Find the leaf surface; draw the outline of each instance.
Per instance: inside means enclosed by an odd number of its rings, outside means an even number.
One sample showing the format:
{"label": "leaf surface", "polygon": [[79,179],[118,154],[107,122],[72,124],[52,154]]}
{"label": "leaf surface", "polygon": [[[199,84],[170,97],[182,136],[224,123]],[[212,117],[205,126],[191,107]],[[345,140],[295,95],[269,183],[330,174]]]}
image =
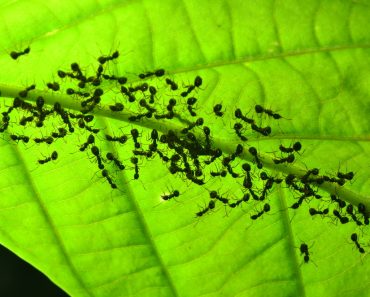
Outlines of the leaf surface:
{"label": "leaf surface", "polygon": [[[57,69],[66,69],[74,61],[89,69],[95,69],[97,56],[119,50],[122,57],[109,69],[118,75],[128,75],[133,81],[138,73],[164,67],[172,79],[187,86],[197,74],[203,77],[203,89],[197,93],[199,112],[214,132],[214,143],[232,154],[238,140],[232,129],[235,108],[239,107],[248,113],[257,103],[278,111],[285,119],[271,123],[274,133],[271,137],[260,138],[251,133],[249,143],[264,152],[276,151],[279,144],[301,140],[304,151],[295,164],[298,169],[318,167],[324,172],[355,171],[355,181],[344,187],[357,194],[369,198],[370,112],[370,34],[368,28],[370,9],[367,1],[191,1],[8,1],[1,4],[0,15],[1,21],[0,90],[20,90],[33,83],[39,86],[56,78]],[[102,178],[91,155],[78,153],[78,147],[87,137],[78,133],[51,146],[14,144],[4,135],[0,148],[2,159],[0,171],[0,242],[39,269],[72,296],[369,296],[367,254],[361,257],[349,236],[357,229],[353,223],[342,226],[331,218],[310,218],[307,205],[294,212],[287,209],[294,201],[290,190],[283,187],[275,190],[268,196],[272,211],[254,222],[249,216],[260,210],[261,206],[252,204],[231,211],[218,207],[214,213],[195,220],[195,213],[208,203],[210,189],[241,196],[240,185],[215,179],[200,188],[171,175],[159,159],[140,163],[140,180],[132,180],[132,170],[115,175],[120,191],[112,191]],[[97,124],[112,132],[130,125],[122,118],[97,110]],[[116,147],[101,139],[101,151],[115,150],[129,165],[129,149]],[[171,128],[173,123],[160,124],[150,121],[145,125],[137,125],[145,140],[149,128]],[[29,45],[32,53],[16,61],[9,57],[9,51],[22,49]],[[160,196],[167,190],[179,189],[181,194],[177,201],[161,201]],[[38,165],[37,160],[48,156],[55,149],[61,157],[54,164]],[[303,241],[309,245],[312,262],[305,264],[298,249]],[[215,103],[222,103],[227,112],[222,119],[215,119],[211,112]],[[369,245],[366,228],[362,242],[366,251]],[[10,106],[11,100],[4,98],[2,106]],[[55,96],[63,105],[66,95]],[[26,133],[38,133],[31,129]],[[68,86],[62,85],[63,93]]]}

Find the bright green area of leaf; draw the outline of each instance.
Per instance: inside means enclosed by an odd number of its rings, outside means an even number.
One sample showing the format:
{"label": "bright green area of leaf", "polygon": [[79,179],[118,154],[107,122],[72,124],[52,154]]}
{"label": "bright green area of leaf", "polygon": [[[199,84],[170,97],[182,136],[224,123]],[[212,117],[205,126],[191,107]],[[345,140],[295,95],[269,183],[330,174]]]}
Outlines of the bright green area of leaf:
{"label": "bright green area of leaf", "polygon": [[[306,150],[296,163],[297,168],[318,167],[327,172],[334,172],[339,168],[356,171],[355,182],[345,186],[356,194],[369,197],[370,113],[370,37],[369,30],[370,8],[367,1],[168,1],[10,1],[0,4],[1,65],[0,86],[17,92],[31,83],[42,84],[56,77],[56,69],[65,68],[74,60],[93,70],[97,56],[119,49],[122,57],[110,70],[117,74],[133,74],[164,67],[176,81],[191,81],[197,73],[203,77],[204,90],[199,92],[199,107],[207,123],[216,134],[215,145],[221,144],[231,152],[238,141],[232,131],[232,112],[237,105],[247,112],[256,102],[280,111],[286,118],[273,126],[275,133],[265,139],[251,137],[250,143],[264,152],[274,151],[281,142],[287,144],[299,138]],[[276,190],[270,195],[271,213],[252,223],[249,216],[257,210],[252,206],[235,209],[226,216],[222,208],[198,221],[193,214],[208,201],[208,192],[171,176],[159,160],[143,164],[140,181],[132,181],[132,172],[119,174],[117,183],[123,191],[110,191],[109,186],[98,177],[96,166],[76,150],[85,137],[76,135],[64,142],[59,140],[53,147],[35,146],[28,149],[4,140],[0,148],[2,159],[0,171],[0,242],[42,271],[56,283],[73,296],[369,296],[367,256],[361,257],[348,237],[356,229],[352,223],[344,227],[331,224],[329,219],[309,218],[306,206],[294,212],[285,210],[293,201],[288,190]],[[120,118],[113,119],[102,110],[97,123],[112,130],[128,124]],[[168,186],[179,189],[182,193],[178,201],[160,202],[160,195]],[[55,165],[39,166],[35,161],[55,149],[61,154]],[[304,264],[297,248],[302,240],[308,243],[314,263]],[[222,120],[206,115],[214,104],[223,102],[228,113]],[[205,188],[240,193],[234,183],[209,182]],[[16,61],[10,60],[9,51],[22,49],[31,44],[31,54]],[[113,149],[109,143],[102,142],[101,150]],[[65,95],[55,98],[67,105]],[[368,238],[365,231],[364,247],[368,250]],[[170,122],[163,125],[163,129],[172,126]]]}

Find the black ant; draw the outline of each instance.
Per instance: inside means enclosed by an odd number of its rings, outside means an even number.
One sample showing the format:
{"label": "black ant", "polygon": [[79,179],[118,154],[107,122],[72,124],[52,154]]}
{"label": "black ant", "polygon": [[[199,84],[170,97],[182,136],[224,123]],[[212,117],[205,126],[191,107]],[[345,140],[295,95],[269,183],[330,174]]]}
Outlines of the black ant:
{"label": "black ant", "polygon": [[353,221],[355,221],[358,226],[361,226],[362,224],[362,222],[358,220],[355,214],[354,213],[354,209],[352,204],[348,204],[350,205],[347,205],[346,210],[348,214],[352,217]]}
{"label": "black ant", "polygon": [[225,113],[221,111],[222,109],[222,104],[217,104],[213,107],[213,111],[217,117],[222,117],[224,114]]}
{"label": "black ant", "polygon": [[2,121],[5,123],[8,123],[10,120],[10,115],[9,117],[8,113],[3,113]]}
{"label": "black ant", "polygon": [[157,152],[159,156],[162,160],[163,161],[167,163],[167,161],[168,163],[170,159],[161,152],[162,151],[157,150]]}
{"label": "black ant", "polygon": [[53,151],[50,157],[44,158],[46,159],[38,160],[39,165],[40,164],[44,164],[49,162],[53,160],[56,160],[58,157],[58,153],[55,151]]}
{"label": "black ant", "polygon": [[109,175],[107,170],[105,169],[102,170],[102,175],[105,179],[106,177],[106,179],[113,189],[117,188],[117,185],[114,183]]}
{"label": "black ant", "polygon": [[83,101],[81,101],[81,107],[85,107],[90,103],[92,103],[93,104],[89,107],[94,108],[95,106],[95,105],[99,104],[101,100],[101,98],[100,98],[103,94],[104,93],[102,89],[98,88],[96,89],[95,89],[94,93],[90,98]]}
{"label": "black ant", "polygon": [[148,158],[151,158],[153,154],[152,151],[148,150],[150,151],[144,151],[134,150],[132,151],[134,155],[139,156],[144,156]]}
{"label": "black ant", "polygon": [[284,158],[278,159],[273,159],[273,162],[276,164],[289,163],[293,163],[295,159],[295,156],[292,154],[288,155],[290,156]]}
{"label": "black ant", "polygon": [[197,102],[197,98],[193,97],[189,97],[187,100],[187,105],[193,105]]}
{"label": "black ant", "polygon": [[151,139],[152,139],[155,144],[158,139],[158,131],[155,129],[154,128],[151,132]]}
{"label": "black ant", "polygon": [[19,136],[15,135],[10,135],[10,138],[14,141],[22,141],[24,143],[28,143],[30,138],[28,136],[20,135]]}
{"label": "black ant", "polygon": [[337,176],[340,179],[344,179],[349,180],[349,181],[353,179],[354,175],[354,173],[353,172],[343,173],[339,172],[338,171]]}
{"label": "black ant", "polygon": [[71,123],[69,119],[69,116],[67,112],[63,110],[59,113],[64,123],[68,126],[69,132],[73,133],[74,132],[74,128]]}
{"label": "black ant", "polygon": [[316,177],[319,173],[319,169],[317,168],[312,168],[314,169],[307,170],[307,172],[302,176],[300,180],[301,180],[303,184],[304,183],[308,182],[308,179],[310,175],[315,175]]}
{"label": "black ant", "polygon": [[336,195],[332,194],[330,196],[332,201],[337,202],[340,208],[344,208],[346,206],[346,202],[343,200],[339,199]]}
{"label": "black ant", "polygon": [[[346,180],[344,179],[339,179],[332,177],[328,177],[330,176],[323,175],[322,178],[323,181],[326,182],[336,183],[341,186],[343,186],[345,184]],[[321,179],[317,179],[315,181],[319,180]]]}
{"label": "black ant", "polygon": [[279,180],[281,179],[276,180],[272,177],[269,177],[266,182],[264,186],[260,197],[259,198],[260,202],[261,201],[265,200],[266,196],[268,190],[272,189],[274,182],[277,181],[278,181],[279,184],[279,182],[283,180]]}
{"label": "black ant", "polygon": [[126,84],[128,79],[125,77],[117,77],[113,75],[109,76],[111,75],[102,74],[104,75],[102,75],[104,79],[109,80],[113,80],[117,81],[120,85]]}
{"label": "black ant", "polygon": [[219,176],[224,177],[226,177],[227,173],[227,171],[225,170],[223,170],[219,172],[214,172],[212,171],[210,172],[211,176],[215,177]]}
{"label": "black ant", "polygon": [[248,188],[248,190],[253,199],[259,201],[259,196],[254,192],[252,188]]}
{"label": "black ant", "polygon": [[265,113],[269,116],[273,117],[274,119],[278,119],[282,118],[282,116],[272,111],[273,110],[266,109],[260,105],[256,105],[255,108],[256,113]]}
{"label": "black ant", "polygon": [[359,203],[358,206],[358,212],[364,215],[364,216],[368,215],[366,213],[366,208],[364,204],[363,203]]}
{"label": "black ant", "polygon": [[96,128],[91,128],[90,126],[86,125],[83,127],[88,131],[92,133],[96,134],[100,132],[100,129]]}
{"label": "black ant", "polygon": [[159,115],[156,114],[154,117],[158,120],[159,119],[171,119],[173,118],[175,114],[173,110],[176,105],[176,100],[173,98],[171,98],[168,102],[167,108],[168,112],[167,114]]}
{"label": "black ant", "polygon": [[266,172],[261,172],[260,175],[261,180],[268,180],[269,177]]}
{"label": "black ant", "polygon": [[270,206],[267,202],[265,205],[264,203],[263,209],[264,210],[262,210],[256,214],[251,216],[251,219],[254,220],[258,219],[261,216],[265,213],[269,212],[270,210]]}
{"label": "black ant", "polygon": [[2,127],[0,129],[0,133],[5,131],[7,129],[9,125],[10,117],[8,115],[4,115],[2,121],[3,119]]}
{"label": "black ant", "polygon": [[94,92],[93,96],[98,97],[102,96],[104,93],[103,89],[99,88],[96,88],[94,91]]}
{"label": "black ant", "polygon": [[143,83],[143,84],[138,85],[133,88],[131,87],[129,87],[129,91],[131,92],[135,92],[140,90],[140,91],[144,92],[148,90],[149,86],[147,83]]}
{"label": "black ant", "polygon": [[151,76],[161,77],[162,76],[165,74],[165,70],[163,69],[159,69],[153,72],[149,72],[140,74],[137,76],[141,79],[144,79]]}
{"label": "black ant", "polygon": [[22,51],[18,52],[12,51],[10,54],[11,58],[15,60],[19,58],[17,57],[23,56],[21,55],[25,55],[29,53],[30,53],[30,47],[28,47]]}
{"label": "black ant", "polygon": [[204,119],[203,118],[199,118],[193,123],[191,123],[188,127],[181,130],[181,133],[186,134],[192,129],[197,126],[202,126],[204,122]]}
{"label": "black ant", "polygon": [[70,112],[68,114],[70,118],[75,119],[80,119],[84,122],[90,123],[89,122],[93,121],[94,117],[95,116],[91,115],[77,114]]}
{"label": "black ant", "polygon": [[253,156],[254,156],[256,164],[257,162],[257,167],[258,169],[262,169],[263,165],[260,160],[259,160],[257,151],[255,147],[250,147],[249,149],[249,153]]}
{"label": "black ant", "polygon": [[139,177],[138,161],[138,158],[136,157],[131,157],[131,163],[134,164],[135,168],[135,170],[134,179],[138,179]]}
{"label": "black ant", "polygon": [[54,132],[50,135],[54,138],[62,138],[66,136],[67,134],[67,130],[63,128],[58,128],[58,132]]}
{"label": "black ant", "polygon": [[222,151],[221,149],[217,149],[215,150],[214,150],[210,159],[211,160],[207,160],[203,162],[207,165],[208,165],[212,163],[218,158],[222,156]]}
{"label": "black ant", "polygon": [[77,72],[79,76],[83,76],[82,73],[82,72],[78,64],[78,63],[75,62],[71,64],[70,67],[72,71]]}
{"label": "black ant", "polygon": [[205,126],[204,125],[203,130],[205,136],[205,140],[206,146],[205,144],[205,149],[208,150],[211,148],[211,144],[210,135],[211,131],[209,127]]}
{"label": "black ant", "polygon": [[84,121],[88,123],[92,121],[93,121],[94,117],[94,115],[81,115],[81,116],[84,120]]}
{"label": "black ant", "polygon": [[248,118],[242,114],[242,112],[239,107],[238,109],[236,109],[234,113],[235,117],[242,120],[247,123],[253,125],[251,124],[255,124],[255,121],[252,119]]}
{"label": "black ant", "polygon": [[125,167],[112,153],[108,152],[106,155],[106,158],[110,161],[114,161],[115,165],[121,170],[124,170],[125,168]]}
{"label": "black ant", "polygon": [[[20,108],[32,112],[33,106],[31,103],[28,103],[21,99],[17,97],[15,97],[13,103],[13,107],[16,108]],[[28,88],[34,89],[34,86],[36,85],[33,85]]]}
{"label": "black ant", "polygon": [[249,139],[243,135],[242,136],[241,130],[243,127],[244,126],[240,123],[236,123],[235,122],[234,127],[235,132],[239,138],[243,141],[247,141]]}
{"label": "black ant", "polygon": [[279,149],[281,152],[286,153],[290,153],[297,152],[301,150],[302,146],[300,142],[295,142],[292,147],[284,147],[284,146],[280,144]]}
{"label": "black ant", "polygon": [[96,78],[99,79],[101,77],[104,70],[103,66],[102,65],[101,63],[98,67],[96,74]]}
{"label": "black ant", "polygon": [[87,141],[81,145],[80,149],[79,149],[81,152],[85,151],[85,150],[89,145],[94,143],[95,142],[95,138],[94,135],[90,134],[88,137]]}
{"label": "black ant", "polygon": [[174,113],[175,112],[171,111],[166,114],[158,115],[159,114],[154,115],[155,119],[173,119],[174,115]]}
{"label": "black ant", "polygon": [[111,61],[118,58],[119,57],[119,53],[120,52],[116,51],[110,56],[101,56],[98,58],[98,62],[101,64],[105,64],[106,62]]}
{"label": "black ant", "polygon": [[227,164],[223,164],[226,168],[230,175],[234,178],[238,178],[239,176],[239,174],[235,173],[233,170],[233,169],[229,163],[225,163]]}
{"label": "black ant", "polygon": [[63,79],[64,78],[69,75],[67,74],[69,73],[64,72],[66,71],[58,70],[57,73],[58,76]]}
{"label": "black ant", "polygon": [[308,196],[304,194],[300,196],[297,202],[293,203],[294,204],[290,207],[293,209],[297,209],[301,206],[303,202]]}
{"label": "black ant", "polygon": [[75,91],[75,90],[71,88],[67,88],[66,93],[69,95],[73,95],[75,94],[81,97],[85,97],[86,98],[90,96],[90,93],[86,92]]}
{"label": "black ant", "polygon": [[44,143],[42,142],[49,144],[53,143],[54,140],[52,136],[46,136],[48,137],[39,138],[35,138],[33,139],[35,143]]}
{"label": "black ant", "polygon": [[246,163],[244,163],[243,165],[242,163],[242,168],[246,173],[246,175],[243,182],[243,186],[248,189],[251,189],[252,187],[252,181],[250,173],[251,169],[251,168],[250,164]]}
{"label": "black ant", "polygon": [[259,127],[255,124],[251,124],[251,126],[252,130],[253,130],[263,135],[263,136],[267,136],[271,134],[271,127],[268,126],[263,128],[261,127]]}
{"label": "black ant", "polygon": [[175,197],[179,197],[180,193],[178,190],[174,190],[174,192],[170,194],[165,195],[161,195],[161,198],[164,200],[169,200]]}
{"label": "black ant", "polygon": [[150,98],[149,103],[152,104],[154,103],[155,96],[157,92],[157,89],[153,86],[149,86]]}
{"label": "black ant", "polygon": [[74,130],[69,120],[69,116],[67,112],[66,113],[59,102],[55,102],[52,110],[56,113],[59,114],[65,124],[67,124],[69,127],[70,132],[73,132]]}
{"label": "black ant", "polygon": [[33,85],[31,85],[25,89],[19,92],[19,96],[23,98],[27,97],[29,91],[33,90],[37,87],[36,86],[34,83]]}
{"label": "black ant", "polygon": [[112,136],[107,134],[105,135],[106,139],[106,140],[114,142],[118,142],[122,144],[126,143],[128,139],[129,138],[125,135],[119,136],[120,137]]}
{"label": "black ant", "polygon": [[241,204],[243,202],[248,202],[250,197],[251,196],[247,193],[246,193],[242,196],[244,197],[240,199],[235,202],[229,203],[229,207],[234,208]]}
{"label": "black ant", "polygon": [[165,74],[165,70],[163,69],[159,69],[154,72],[155,76],[160,77],[164,75]]}
{"label": "black ant", "polygon": [[198,179],[191,173],[193,172],[187,172],[186,174],[186,178],[192,182],[198,185],[203,185],[205,184],[204,180],[200,179]]}
{"label": "black ant", "polygon": [[152,142],[149,146],[149,150],[153,152],[157,151],[158,132],[156,129],[154,129],[151,131],[151,135],[150,137],[152,141]]}
{"label": "black ant", "polygon": [[365,251],[360,245],[358,242],[358,237],[356,233],[353,233],[351,236],[351,240],[354,242],[360,253],[365,253]]}
{"label": "black ant", "polygon": [[187,86],[188,89],[180,94],[182,97],[186,97],[187,96],[197,87],[199,88],[202,84],[202,78],[200,76],[196,76],[194,81],[194,85],[191,85]]}
{"label": "black ant", "polygon": [[45,103],[45,102],[42,96],[38,96],[36,100],[36,105],[37,109],[41,112],[43,107]]}
{"label": "black ant", "polygon": [[189,99],[188,97],[187,103],[187,107],[188,111],[192,117],[196,116],[196,112],[194,112],[194,107],[192,106],[196,103],[197,99],[194,97],[190,97]]}
{"label": "black ant", "polygon": [[196,76],[194,80],[194,86],[199,88],[202,84],[202,78],[200,76]]}
{"label": "black ant", "polygon": [[304,254],[304,262],[307,263],[309,262],[309,253],[307,244],[303,243],[300,245],[300,249],[301,255]]}
{"label": "black ant", "polygon": [[176,107],[177,101],[173,98],[171,98],[168,102],[168,104],[166,108],[169,112],[173,112],[174,110],[175,105]]}
{"label": "black ant", "polygon": [[136,98],[134,94],[130,92],[127,92],[126,96],[128,97],[128,102],[132,103],[136,101]]}
{"label": "black ant", "polygon": [[153,141],[153,143],[156,143],[158,139],[158,131],[155,129],[154,128],[150,134],[150,137]]}
{"label": "black ant", "polygon": [[175,82],[168,78],[165,79],[167,80],[165,80],[168,85],[170,85],[171,89],[172,90],[174,91],[178,89],[178,86]]}
{"label": "black ant", "polygon": [[91,146],[91,151],[94,156],[96,157],[98,164],[98,168],[100,169],[104,169],[104,163],[103,165],[102,161],[98,147],[94,146],[92,148]]}
{"label": "black ant", "polygon": [[121,103],[115,103],[115,105],[110,105],[109,107],[111,111],[115,112],[119,112],[123,110],[124,109],[124,105]]}
{"label": "black ant", "polygon": [[138,141],[139,133],[137,129],[133,129],[130,131],[133,139],[135,148],[137,149],[141,147],[140,143]]}
{"label": "black ant", "polygon": [[138,121],[145,117],[149,116],[147,115],[152,115],[152,113],[148,112],[145,113],[136,115],[137,116],[132,116],[128,117],[128,120],[132,122]]}
{"label": "black ant", "polygon": [[212,199],[216,199],[220,201],[225,204],[228,204],[229,203],[229,199],[225,198],[221,196],[215,191],[211,191],[210,194],[210,198]]}
{"label": "black ant", "polygon": [[368,214],[367,214],[365,205],[363,203],[359,203],[358,206],[358,212],[363,215],[364,219],[364,224],[367,225],[369,224],[369,219]]}
{"label": "black ant", "polygon": [[236,148],[235,152],[230,155],[231,161],[235,160],[235,158],[239,156],[243,153],[243,149],[244,149],[242,145],[240,144],[238,144]]}
{"label": "black ant", "polygon": [[348,217],[342,216],[340,214],[337,210],[333,210],[333,215],[334,215],[340,220],[341,224],[345,224],[349,222],[349,221]]}
{"label": "black ant", "polygon": [[175,164],[171,163],[171,164],[168,169],[169,169],[169,170],[171,174],[175,174],[179,172],[185,172],[185,169],[181,168]]}
{"label": "black ant", "polygon": [[86,84],[86,82],[85,81],[81,81],[78,83],[78,87],[81,88],[85,88]]}
{"label": "black ant", "polygon": [[310,207],[309,212],[311,216],[318,215],[327,215],[329,213],[329,209],[327,208],[321,211],[322,210],[317,210],[313,208],[311,208]]}
{"label": "black ant", "polygon": [[195,88],[195,87],[194,85],[190,85],[190,87],[189,85],[187,91],[183,91],[180,95],[183,97],[185,97],[189,95]]}
{"label": "black ant", "polygon": [[152,107],[147,103],[145,99],[141,99],[139,102],[139,104],[140,106],[145,108],[149,113],[155,113],[156,111],[156,109]]}
{"label": "black ant", "polygon": [[196,213],[196,216],[199,217],[203,216],[206,213],[211,210],[215,208],[215,204],[216,204],[215,200],[210,200],[208,206],[202,210]]}
{"label": "black ant", "polygon": [[181,160],[181,156],[178,154],[173,154],[170,158],[171,164],[177,163],[178,162]]}
{"label": "black ant", "polygon": [[60,90],[60,86],[59,83],[55,82],[49,83],[51,82],[47,83],[47,87],[52,90],[54,91],[58,91]]}

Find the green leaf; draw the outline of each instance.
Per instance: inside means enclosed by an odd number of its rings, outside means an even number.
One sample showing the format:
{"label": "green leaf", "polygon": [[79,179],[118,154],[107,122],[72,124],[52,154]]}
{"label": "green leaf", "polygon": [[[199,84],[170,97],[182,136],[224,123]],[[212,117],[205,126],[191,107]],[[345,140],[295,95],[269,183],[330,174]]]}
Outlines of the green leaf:
{"label": "green leaf", "polygon": [[[97,66],[96,57],[119,49],[120,59],[108,69],[117,75],[127,75],[135,83],[138,73],[164,67],[170,77],[182,85],[189,85],[197,74],[203,78],[202,89],[198,91],[198,111],[212,131],[214,145],[231,155],[239,141],[232,128],[235,121],[234,110],[239,107],[251,116],[256,103],[283,114],[284,119],[273,121],[266,118],[261,123],[272,126],[274,134],[261,138],[250,132],[248,144],[257,147],[271,172],[304,174],[306,168],[318,167],[324,173],[355,171],[355,180],[340,189],[333,186],[321,187],[327,196],[337,190],[347,202],[369,204],[370,104],[370,34],[368,28],[370,9],[367,1],[182,1],[160,1],[20,1],[3,3],[1,7],[1,56],[0,90],[3,97],[2,111],[13,103],[11,98],[27,86],[36,83],[37,91],[29,93],[31,102],[42,93],[50,106],[58,101],[65,107],[78,110],[79,104],[64,92],[70,85],[62,84],[62,93],[48,92],[45,83],[57,79],[57,69],[68,69],[71,62],[77,62],[91,72]],[[14,144],[4,132],[0,148],[2,158],[0,176],[0,242],[40,270],[72,296],[369,296],[367,254],[361,255],[350,238],[351,233],[358,232],[363,247],[369,252],[368,230],[351,224],[342,225],[330,216],[310,218],[307,208],[320,205],[319,200],[306,203],[296,211],[287,208],[295,201],[290,190],[284,187],[274,189],[268,196],[272,211],[253,222],[249,217],[261,210],[261,204],[250,204],[231,210],[218,206],[212,214],[195,219],[195,213],[208,204],[210,189],[238,197],[242,195],[241,186],[232,179],[210,179],[202,188],[170,174],[158,158],[140,164],[140,180],[133,180],[133,169],[117,173],[115,179],[120,190],[111,190],[99,171],[92,155],[81,154],[78,150],[80,144],[86,141],[87,135],[77,132],[65,140],[61,139],[51,146]],[[127,133],[129,111],[113,115],[106,107],[95,111],[97,126],[112,134]],[[292,166],[274,166],[271,153],[281,144],[287,145],[300,140],[305,150]],[[149,129],[155,128],[162,132],[183,127],[180,122],[147,120],[136,124],[145,143]],[[102,138],[98,140],[101,151],[115,151],[130,167],[130,148],[120,148]],[[175,201],[162,201],[159,195],[177,188],[181,194]],[[216,119],[211,112],[215,103],[222,103],[226,111],[225,117]],[[305,264],[298,248],[303,241],[309,245],[310,262]],[[13,61],[9,55],[12,50],[21,51],[30,44],[30,54]],[[40,165],[36,161],[50,155],[55,150],[60,155],[56,162]],[[39,136],[40,130],[20,127],[14,133]],[[56,117],[43,131],[48,136],[60,123]],[[165,104],[171,96],[171,92],[163,91],[158,104]],[[103,105],[119,99],[111,92]],[[113,86],[105,83],[104,90],[113,92]],[[242,159],[253,160],[246,152]]]}

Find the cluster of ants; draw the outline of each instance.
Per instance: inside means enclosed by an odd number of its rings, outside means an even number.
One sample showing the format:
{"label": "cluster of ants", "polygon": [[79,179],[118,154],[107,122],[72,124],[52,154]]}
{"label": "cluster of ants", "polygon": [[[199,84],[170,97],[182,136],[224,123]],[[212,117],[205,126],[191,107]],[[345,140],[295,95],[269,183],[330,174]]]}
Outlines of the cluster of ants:
{"label": "cluster of ants", "polygon": [[[140,175],[139,164],[143,159],[150,160],[157,157],[164,163],[170,174],[180,177],[197,186],[203,186],[209,181],[205,178],[221,179],[230,177],[241,182],[242,197],[226,197],[215,191],[209,191],[209,200],[206,206],[195,214],[200,217],[216,208],[217,203],[232,209],[252,201],[261,206],[260,210],[250,216],[253,221],[270,212],[269,195],[274,187],[284,185],[292,191],[295,202],[289,207],[295,210],[302,207],[303,202],[309,203],[313,198],[328,206],[323,209],[309,208],[308,212],[310,216],[326,217],[330,215],[342,224],[353,222],[358,226],[369,225],[369,216],[364,204],[360,203],[356,206],[347,203],[336,195],[331,194],[329,199],[319,194],[319,186],[324,183],[332,183],[341,187],[354,178],[354,172],[338,173],[334,176],[321,175],[318,168],[308,169],[301,178],[292,174],[274,176],[265,169],[258,150],[254,147],[246,144],[252,132],[264,138],[272,133],[272,127],[258,125],[255,119],[244,114],[239,107],[234,110],[235,123],[232,128],[239,143],[232,154],[227,154],[215,146],[212,140],[211,128],[205,125],[205,119],[198,116],[197,99],[194,95],[202,87],[203,79],[197,75],[191,84],[182,87],[172,79],[166,76],[165,70],[161,69],[139,74],[135,83],[130,83],[128,78],[107,73],[107,65],[119,58],[119,52],[115,51],[112,55],[101,56],[97,59],[98,65],[93,75],[86,75],[78,63],[72,63],[69,70],[58,70],[57,75],[64,82],[74,83],[76,87],[68,87],[64,92],[77,100],[81,108],[79,112],[64,109],[59,101],[50,107],[46,106],[43,96],[37,97],[34,104],[26,101],[29,93],[37,88],[34,84],[21,91],[10,106],[2,114],[0,132],[7,131],[12,141],[27,143],[32,140],[36,143],[44,143],[50,145],[59,138],[63,138],[73,133],[78,129],[88,134],[85,142],[81,143],[79,147],[80,152],[90,151],[102,176],[114,190],[118,188],[113,175],[107,168],[107,163],[111,163],[119,171],[130,169],[113,152],[107,152],[104,156],[98,147],[96,135],[103,134],[105,140],[126,148],[130,145],[132,154],[129,161],[134,171],[133,179],[139,179]],[[148,136],[150,143],[145,145],[141,140],[143,135],[135,128],[130,129],[128,134],[115,135],[105,134],[102,129],[94,127],[94,110],[101,107],[101,100],[105,92],[101,86],[103,82],[110,82],[120,95],[122,99],[108,106],[111,113],[119,113],[129,106],[133,114],[127,120],[134,123],[153,118],[159,121],[176,119],[187,126],[178,131],[170,130],[162,133],[153,128]],[[22,111],[23,115],[18,122],[20,126],[32,125],[41,128],[49,117],[59,117],[63,125],[48,136],[30,138],[26,135],[15,135],[8,131],[11,115],[14,110]],[[279,145],[278,149],[282,157],[272,159],[276,165],[293,163],[298,153],[302,150],[302,144],[298,141],[290,146]],[[281,115],[260,105],[254,105],[254,112],[257,119],[267,118],[273,121],[284,119]],[[225,113],[222,104],[218,103],[212,107],[213,117],[222,118]],[[55,151],[48,157],[37,161],[41,166],[58,159],[58,153]],[[61,92],[61,83],[49,82],[45,86],[53,92]],[[175,190],[171,193],[162,195],[162,200],[170,200],[180,196],[180,190]],[[308,244],[302,243],[300,250],[304,257],[304,262],[309,262]],[[358,241],[357,233],[352,233],[351,238],[361,254],[365,252]],[[21,52],[12,52],[11,56],[14,60],[30,52],[28,48]],[[236,163],[244,154],[250,154],[253,162]],[[171,97],[166,104],[162,101],[167,97]],[[155,85],[149,84],[154,79]],[[166,92],[166,96],[162,95],[162,91]]]}

